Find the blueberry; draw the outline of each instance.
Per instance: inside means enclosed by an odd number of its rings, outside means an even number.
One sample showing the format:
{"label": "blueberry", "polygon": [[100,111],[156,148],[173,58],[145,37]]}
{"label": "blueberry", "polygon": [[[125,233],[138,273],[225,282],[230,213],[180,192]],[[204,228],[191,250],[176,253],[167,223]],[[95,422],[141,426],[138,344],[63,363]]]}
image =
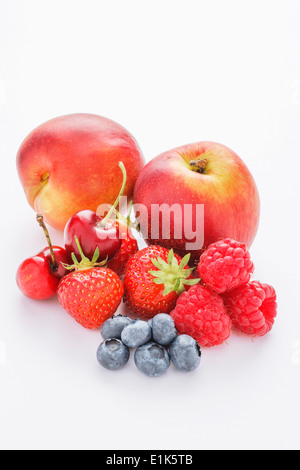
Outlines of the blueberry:
{"label": "blueberry", "polygon": [[149,324],[145,321],[139,320],[134,320],[124,328],[121,334],[121,338],[124,344],[130,348],[134,348],[144,344],[151,340],[151,328]]}
{"label": "blueberry", "polygon": [[130,352],[128,348],[124,345],[120,339],[115,338],[111,338],[106,340],[99,345],[97,352],[97,359],[100,364],[107,369],[111,370],[115,370],[119,369],[125,365],[129,361]]}
{"label": "blueberry", "polygon": [[178,336],[172,343],[169,350],[170,357],[173,363],[177,369],[188,372],[192,371],[198,367],[200,363],[201,357],[201,352],[200,348],[198,344],[192,337],[188,335],[183,334]]}
{"label": "blueberry", "polygon": [[121,339],[121,333],[125,326],[127,326],[132,321],[129,317],[121,315],[117,315],[110,318],[103,323],[100,332],[104,340],[112,338],[116,338]]}
{"label": "blueberry", "polygon": [[153,318],[152,329],[153,340],[161,345],[166,346],[170,344],[177,336],[177,332],[174,321],[170,315],[164,313],[160,313]]}
{"label": "blueberry", "polygon": [[136,366],[139,370],[141,372],[148,376],[152,377],[156,377],[160,376],[165,373],[168,368],[170,364],[170,360],[169,355],[166,349],[161,345],[154,342],[150,342],[137,348],[134,355],[134,359]]}
{"label": "blueberry", "polygon": [[153,319],[152,317],[151,319],[147,320],[147,322],[149,325],[151,329],[151,339],[153,339],[152,333]]}

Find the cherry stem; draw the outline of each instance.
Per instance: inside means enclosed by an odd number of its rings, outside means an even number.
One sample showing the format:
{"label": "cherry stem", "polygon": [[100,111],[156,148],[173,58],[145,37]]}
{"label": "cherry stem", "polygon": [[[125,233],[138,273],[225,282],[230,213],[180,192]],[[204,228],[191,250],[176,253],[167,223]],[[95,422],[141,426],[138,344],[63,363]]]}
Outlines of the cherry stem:
{"label": "cherry stem", "polygon": [[136,230],[136,231],[140,232],[140,224],[137,223],[137,221],[131,221],[130,216],[131,218],[131,214],[133,207],[133,202],[131,201],[129,206],[129,210],[127,215],[126,217],[121,214],[115,209],[115,213],[116,213],[118,219],[120,220],[125,224],[132,229]]}
{"label": "cherry stem", "polygon": [[112,214],[116,212],[116,208],[118,204],[120,199],[123,194],[126,184],[127,179],[127,175],[125,167],[123,163],[124,162],[119,162],[119,166],[122,172],[123,176],[123,181],[121,189],[117,198],[112,206],[106,215],[101,221],[100,225],[101,227],[105,227],[106,223],[112,215]]}
{"label": "cherry stem", "polygon": [[130,223],[130,219],[133,207],[133,201],[130,201],[129,207],[127,215],[127,219],[128,223]]}
{"label": "cherry stem", "polygon": [[40,226],[43,230],[47,240],[50,251],[51,259],[51,266],[52,270],[56,271],[58,268],[58,264],[57,264],[53,248],[49,233],[47,228],[44,222],[44,219],[42,215],[41,214],[37,214],[36,219]]}
{"label": "cherry stem", "polygon": [[140,225],[136,220],[136,218],[134,222],[132,222],[131,219],[130,219],[133,208],[133,201],[131,201],[129,205],[129,208],[127,216],[127,225],[132,228],[139,232],[140,232]]}

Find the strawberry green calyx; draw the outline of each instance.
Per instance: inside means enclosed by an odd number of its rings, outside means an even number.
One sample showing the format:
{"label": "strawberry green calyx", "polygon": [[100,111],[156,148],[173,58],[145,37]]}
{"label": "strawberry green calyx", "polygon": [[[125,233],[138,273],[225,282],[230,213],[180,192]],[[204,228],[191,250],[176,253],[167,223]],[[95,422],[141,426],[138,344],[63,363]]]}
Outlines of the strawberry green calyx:
{"label": "strawberry green calyx", "polygon": [[82,249],[79,241],[77,236],[75,236],[75,241],[79,251],[81,257],[81,261],[78,261],[74,253],[71,254],[72,259],[74,263],[73,265],[63,264],[64,268],[70,271],[76,270],[76,271],[89,269],[95,267],[105,267],[107,263],[107,258],[103,261],[98,263],[97,261],[100,255],[99,248],[97,247],[91,260],[85,256]]}
{"label": "strawberry green calyx", "polygon": [[147,272],[154,277],[153,282],[156,284],[164,284],[164,290],[163,295],[165,296],[173,291],[180,295],[185,289],[185,286],[189,286],[194,285],[199,283],[200,279],[189,279],[194,269],[195,268],[185,269],[190,259],[190,254],[185,255],[182,259],[180,263],[177,260],[174,255],[173,248],[169,252],[167,262],[160,257],[156,259],[151,257],[151,261],[158,270],[151,270]]}

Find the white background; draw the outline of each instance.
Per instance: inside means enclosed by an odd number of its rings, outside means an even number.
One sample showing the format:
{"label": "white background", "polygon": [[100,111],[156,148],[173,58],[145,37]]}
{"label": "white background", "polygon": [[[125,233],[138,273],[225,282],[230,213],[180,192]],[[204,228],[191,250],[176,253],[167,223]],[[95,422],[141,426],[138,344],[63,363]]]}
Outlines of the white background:
{"label": "white background", "polygon": [[[0,447],[4,449],[285,449],[299,449],[300,389],[299,217],[300,139],[299,135],[300,97],[299,25],[300,5],[299,0],[204,1],[136,0],[78,1],[0,0],[0,125],[1,199],[0,418]],[[15,157],[22,140],[34,127],[53,117],[74,112],[89,112],[109,117],[126,127],[137,139],[147,160],[168,149],[194,141],[213,140],[229,146],[241,156],[253,174],[260,192],[262,207],[259,232],[251,250],[256,267],[255,278],[274,285],[278,294],[278,318],[272,333],[258,340],[233,334],[225,345],[203,351],[201,367],[193,373],[183,375],[172,368],[160,379],[151,379],[139,374],[132,361],[121,371],[113,373],[100,368],[94,356],[101,338],[99,332],[85,330],[62,310],[56,301],[35,302],[23,297],[16,287],[15,274],[19,263],[45,246],[43,235],[25,198],[15,169]],[[51,229],[53,243],[62,243],[62,234]]]}

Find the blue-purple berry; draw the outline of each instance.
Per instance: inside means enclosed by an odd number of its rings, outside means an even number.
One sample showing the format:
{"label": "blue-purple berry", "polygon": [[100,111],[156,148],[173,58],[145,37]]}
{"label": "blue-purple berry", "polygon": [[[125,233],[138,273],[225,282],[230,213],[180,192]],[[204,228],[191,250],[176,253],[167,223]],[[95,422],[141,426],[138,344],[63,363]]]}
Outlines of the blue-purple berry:
{"label": "blue-purple berry", "polygon": [[170,364],[170,360],[168,352],[163,346],[154,342],[150,342],[137,348],[134,355],[134,360],[137,368],[141,372],[150,377],[158,377],[164,374],[167,370]]}
{"label": "blue-purple berry", "polygon": [[150,326],[147,321],[139,320],[139,319],[133,321],[125,327],[122,331],[121,335],[121,339],[126,346],[130,348],[134,348],[142,345],[150,341],[152,332]]}
{"label": "blue-purple berry", "polygon": [[182,371],[188,372],[195,370],[199,366],[201,359],[201,352],[200,347],[196,341],[190,336],[185,334],[177,336],[170,346],[169,353],[171,360],[176,368]]}
{"label": "blue-purple berry", "polygon": [[121,315],[117,315],[110,318],[103,323],[100,330],[101,335],[104,340],[112,338],[116,338],[121,339],[121,335],[122,331],[125,327],[126,326],[132,322],[132,321],[129,317]]}
{"label": "blue-purple berry", "polygon": [[169,315],[164,313],[158,313],[152,320],[152,336],[154,341],[164,346],[168,346],[177,336],[177,332],[173,318]]}
{"label": "blue-purple berry", "polygon": [[97,350],[97,359],[100,364],[105,368],[111,370],[115,370],[119,369],[125,365],[128,361],[130,356],[130,352],[128,348],[120,339],[116,338],[108,339],[101,343]]}

